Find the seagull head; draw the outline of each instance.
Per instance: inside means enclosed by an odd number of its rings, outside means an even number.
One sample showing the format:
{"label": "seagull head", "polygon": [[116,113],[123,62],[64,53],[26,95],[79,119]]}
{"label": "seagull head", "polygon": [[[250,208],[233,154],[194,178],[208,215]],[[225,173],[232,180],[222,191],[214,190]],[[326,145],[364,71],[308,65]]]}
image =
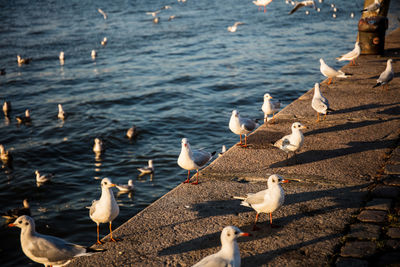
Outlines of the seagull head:
{"label": "seagull head", "polygon": [[187,138],[182,138],[181,144],[182,142],[182,147],[187,147],[185,148],[189,147],[189,142]]}
{"label": "seagull head", "polygon": [[264,94],[264,99],[272,99],[273,98],[269,93],[265,93],[267,94]]}
{"label": "seagull head", "polygon": [[23,215],[19,217],[12,223],[8,224],[8,227],[18,227],[22,229],[24,229],[28,227],[30,227],[34,228],[35,226],[34,220],[30,217],[26,215]]}
{"label": "seagull head", "polygon": [[237,117],[239,117],[239,112],[237,110],[233,110],[232,112],[232,116]]}
{"label": "seagull head", "polygon": [[131,186],[133,186],[133,180],[131,179],[128,180],[128,185]]}
{"label": "seagull head", "polygon": [[316,91],[317,89],[319,91],[320,90],[320,86],[319,83],[315,83],[315,87],[314,85]]}
{"label": "seagull head", "polygon": [[101,186],[104,188],[109,189],[107,188],[115,187],[116,185],[112,183],[111,179],[107,178],[103,178],[101,182]]}
{"label": "seagull head", "polygon": [[223,246],[225,242],[226,243],[230,243],[235,241],[238,237],[243,236],[251,236],[249,235],[251,234],[242,232],[240,229],[234,226],[227,226],[222,230],[221,235],[221,242]]}
{"label": "seagull head", "polygon": [[101,145],[102,143],[102,142],[99,138],[95,138],[94,140],[95,144],[97,144]]}
{"label": "seagull head", "polygon": [[387,63],[392,63],[394,61],[392,59],[388,59]]}
{"label": "seagull head", "polygon": [[320,58],[319,62],[320,60],[320,64],[325,64],[324,60],[321,58]]}
{"label": "seagull head", "polygon": [[149,167],[153,167],[153,160],[148,160],[148,165]]}
{"label": "seagull head", "polygon": [[30,113],[29,109],[26,109],[25,112],[25,117],[29,117],[28,118],[30,117]]}
{"label": "seagull head", "polygon": [[36,176],[40,176],[40,174],[38,170],[35,170],[35,172]]}
{"label": "seagull head", "polygon": [[303,125],[299,122],[295,122],[294,124],[293,122],[291,129],[292,127],[292,131],[304,129],[307,129],[307,127]]}

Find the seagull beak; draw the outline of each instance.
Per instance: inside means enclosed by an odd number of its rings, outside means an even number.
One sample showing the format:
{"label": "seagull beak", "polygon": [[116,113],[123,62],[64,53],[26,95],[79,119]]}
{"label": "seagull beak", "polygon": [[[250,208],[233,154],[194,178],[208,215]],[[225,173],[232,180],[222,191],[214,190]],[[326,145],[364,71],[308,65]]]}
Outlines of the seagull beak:
{"label": "seagull beak", "polygon": [[116,184],[110,184],[111,187],[116,187]]}
{"label": "seagull beak", "polygon": [[308,127],[306,126],[302,126],[301,129],[308,129]]}
{"label": "seagull beak", "polygon": [[239,236],[253,236],[249,233],[240,233]]}
{"label": "seagull beak", "polygon": [[7,227],[13,227],[17,226],[13,223],[11,223],[7,225],[9,226]]}
{"label": "seagull beak", "polygon": [[282,179],[281,183],[290,183],[290,180],[285,180],[287,179],[283,180]]}

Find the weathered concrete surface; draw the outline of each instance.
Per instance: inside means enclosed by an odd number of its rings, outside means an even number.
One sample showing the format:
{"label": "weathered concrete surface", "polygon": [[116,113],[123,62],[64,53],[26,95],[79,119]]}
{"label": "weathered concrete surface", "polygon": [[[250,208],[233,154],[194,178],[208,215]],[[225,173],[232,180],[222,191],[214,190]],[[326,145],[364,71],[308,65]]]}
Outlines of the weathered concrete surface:
{"label": "weathered concrete surface", "polygon": [[[101,254],[75,259],[69,266],[190,266],[209,254],[216,252],[220,248],[219,234],[225,225],[235,225],[245,231],[250,231],[256,212],[239,205],[240,201],[230,198],[235,195],[244,195],[248,192],[255,192],[266,188],[266,177],[275,172],[287,178],[296,178],[302,181],[284,185],[286,196],[285,205],[273,214],[274,222],[282,226],[277,229],[269,227],[265,214],[259,218],[261,230],[239,240],[243,266],[318,266],[332,264],[332,255],[340,253],[339,244],[347,224],[354,219],[354,214],[358,212],[368,186],[384,163],[385,154],[398,138],[400,122],[400,79],[396,77],[390,84],[388,92],[378,88],[372,89],[378,76],[385,68],[387,58],[394,58],[394,70],[400,70],[400,29],[391,34],[386,41],[387,57],[362,56],[355,67],[344,66],[344,71],[354,73],[350,79],[335,79],[333,85],[323,84],[321,90],[336,111],[323,122],[315,123],[316,115],[311,106],[312,91],[308,92],[279,113],[277,117],[277,124],[262,126],[249,137],[250,149],[234,147],[200,173],[200,186],[182,184],[158,200],[117,229],[114,236],[124,239],[117,243],[107,243],[102,246],[108,250]],[[287,167],[284,153],[269,144],[290,131],[290,124],[298,120],[311,128],[305,132],[305,143],[297,158],[297,164],[292,157]]]}

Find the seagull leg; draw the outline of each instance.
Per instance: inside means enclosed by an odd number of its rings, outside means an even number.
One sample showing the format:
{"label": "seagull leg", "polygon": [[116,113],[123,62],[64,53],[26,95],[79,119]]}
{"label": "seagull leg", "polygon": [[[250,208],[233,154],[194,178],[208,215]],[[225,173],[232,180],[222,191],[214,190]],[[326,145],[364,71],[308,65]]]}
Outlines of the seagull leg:
{"label": "seagull leg", "polygon": [[317,121],[315,122],[319,122],[320,120],[319,113],[317,111]]}
{"label": "seagull leg", "polygon": [[328,82],[327,83],[329,86],[332,82],[332,79],[334,78],[329,78]]}
{"label": "seagull leg", "polygon": [[104,242],[99,240],[99,224],[97,224],[97,244],[98,244],[102,245]]}
{"label": "seagull leg", "polygon": [[325,113],[323,119],[324,121],[326,119],[327,113]]}
{"label": "seagull leg", "polygon": [[256,224],[258,220],[259,213],[257,213],[255,219],[254,226],[253,224],[253,229],[251,230],[256,231],[261,229],[257,227]]}
{"label": "seagull leg", "polygon": [[239,146],[242,146],[242,135],[240,135],[240,142],[235,145]]}
{"label": "seagull leg", "polygon": [[190,184],[195,185],[199,184],[198,183],[198,177],[199,173],[198,175],[198,170],[197,168],[196,181],[197,182],[193,182]]}
{"label": "seagull leg", "polygon": [[245,144],[241,146],[245,148],[248,147],[247,142],[247,136],[245,133]]}
{"label": "seagull leg", "polygon": [[112,224],[111,220],[109,224],[110,232],[110,241],[115,242],[117,242],[117,240],[113,238],[112,233]]}
{"label": "seagull leg", "polygon": [[188,174],[187,179],[182,183],[189,183],[190,182],[189,178],[190,174],[190,170],[188,170]]}
{"label": "seagull leg", "polygon": [[270,213],[270,224],[271,228],[279,228],[279,225],[274,225],[272,222],[272,213]]}

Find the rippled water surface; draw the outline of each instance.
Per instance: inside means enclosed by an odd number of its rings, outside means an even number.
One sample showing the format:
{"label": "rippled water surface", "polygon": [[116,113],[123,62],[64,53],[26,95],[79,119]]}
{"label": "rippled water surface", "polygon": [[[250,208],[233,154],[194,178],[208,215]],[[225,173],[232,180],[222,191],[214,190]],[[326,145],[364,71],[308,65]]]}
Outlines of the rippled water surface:
{"label": "rippled water surface", "polygon": [[[231,111],[237,108],[244,116],[262,118],[261,107],[264,93],[268,92],[286,105],[308,90],[323,78],[319,71],[319,58],[323,57],[328,64],[336,68],[345,65],[335,61],[335,57],[353,49],[362,0],[352,1],[338,0],[334,2],[339,9],[336,19],[332,18],[331,0],[318,5],[322,11],[318,13],[311,9],[302,9],[290,16],[286,14],[292,8],[283,1],[275,1],[268,6],[265,14],[249,1],[235,0],[227,1],[189,0],[185,3],[170,1],[27,1],[0,1],[0,68],[6,68],[7,75],[0,76],[0,101],[11,101],[13,108],[10,123],[0,114],[0,142],[14,154],[13,170],[3,167],[0,173],[0,202],[3,210],[19,206],[24,198],[29,198],[39,232],[55,235],[79,244],[90,245],[96,240],[96,224],[89,219],[87,207],[100,196],[100,178],[109,177],[116,183],[125,183],[133,178],[136,189],[133,195],[124,194],[117,197],[121,212],[113,224],[117,227],[184,180],[186,173],[176,163],[180,150],[181,138],[187,137],[194,148],[220,151],[221,145],[232,146],[239,139],[227,129]],[[0,232],[0,253],[3,266],[21,266],[33,263],[22,253],[19,242],[19,230],[3,227]],[[34,170],[55,174],[53,182],[38,188],[35,182]],[[146,165],[148,159],[153,159],[156,169],[155,176],[138,178],[137,168]],[[102,138],[107,149],[102,159],[95,159],[92,148],[95,137]],[[32,124],[18,126],[14,116],[22,114],[27,107],[31,110]],[[158,10],[165,5],[171,5],[171,9],[160,11],[160,24],[154,24],[146,11]],[[125,136],[125,131],[135,123],[140,131],[136,140],[130,141]],[[57,119],[57,106],[59,102],[70,115],[64,123]],[[16,54],[34,59],[31,64],[17,67]],[[236,33],[229,33],[226,28],[236,21],[243,21]],[[59,65],[58,54],[64,50],[66,58],[64,66]],[[101,8],[110,15],[105,21],[97,8]],[[91,49],[99,51],[95,61],[90,58]],[[106,48],[99,45],[104,36],[109,40]],[[109,233],[105,224],[100,229],[103,235]],[[177,15],[173,21],[167,21],[170,15]],[[350,19],[351,11],[357,15]]]}

